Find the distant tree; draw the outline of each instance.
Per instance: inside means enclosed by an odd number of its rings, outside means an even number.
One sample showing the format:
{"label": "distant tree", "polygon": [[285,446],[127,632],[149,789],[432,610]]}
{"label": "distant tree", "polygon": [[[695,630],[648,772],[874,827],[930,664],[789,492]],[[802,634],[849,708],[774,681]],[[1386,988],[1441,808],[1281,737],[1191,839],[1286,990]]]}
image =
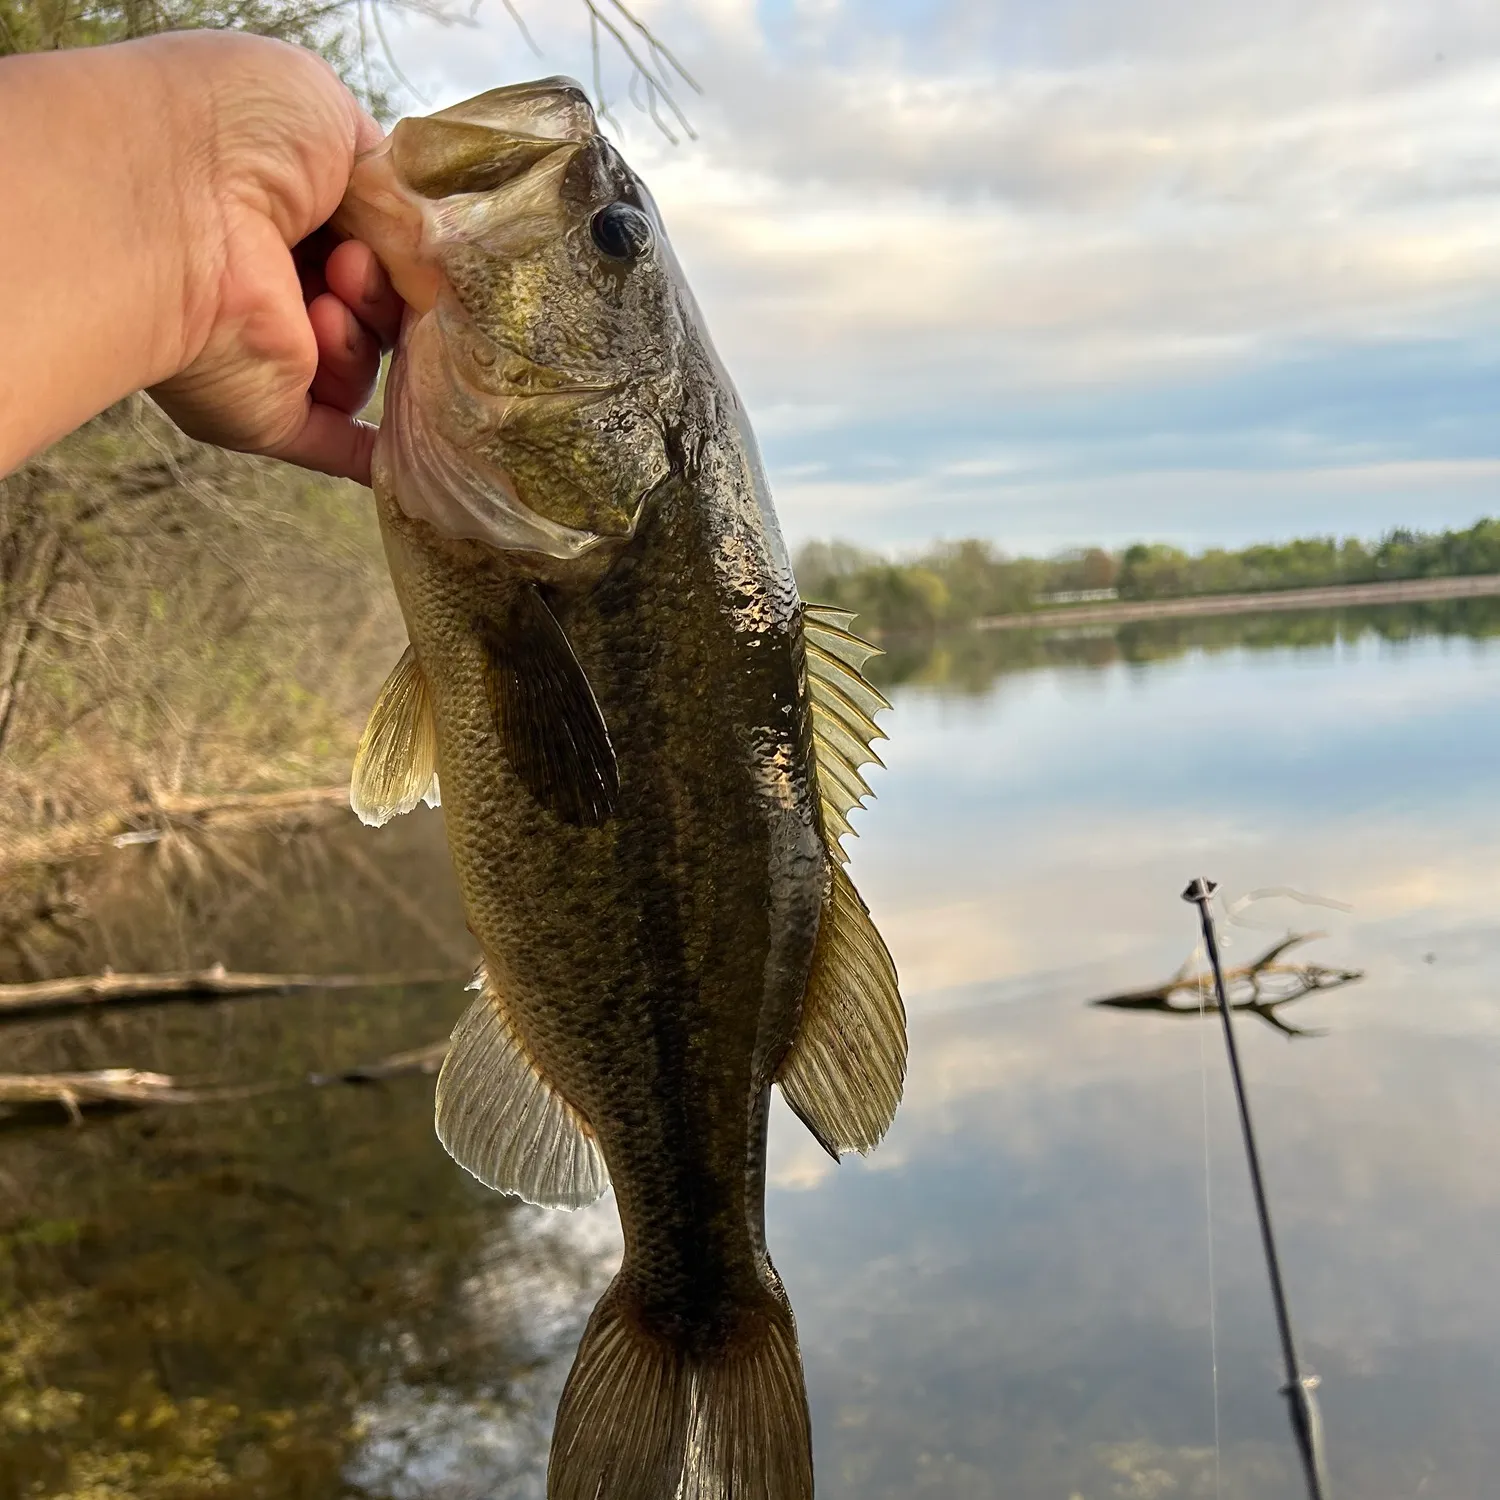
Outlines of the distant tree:
{"label": "distant tree", "polygon": [[1185,551],[1169,545],[1137,543],[1127,548],[1121,559],[1118,586],[1122,598],[1147,600],[1183,594],[1189,591],[1191,561]]}
{"label": "distant tree", "polygon": [[794,561],[794,571],[803,597],[814,602],[838,604],[846,579],[881,562],[877,555],[847,542],[837,540],[827,541],[815,540],[807,543],[797,551]]}
{"label": "distant tree", "polygon": [[1108,589],[1115,586],[1118,572],[1118,566],[1114,557],[1099,547],[1092,547],[1085,551],[1080,563],[1080,579],[1082,588],[1088,590]]}

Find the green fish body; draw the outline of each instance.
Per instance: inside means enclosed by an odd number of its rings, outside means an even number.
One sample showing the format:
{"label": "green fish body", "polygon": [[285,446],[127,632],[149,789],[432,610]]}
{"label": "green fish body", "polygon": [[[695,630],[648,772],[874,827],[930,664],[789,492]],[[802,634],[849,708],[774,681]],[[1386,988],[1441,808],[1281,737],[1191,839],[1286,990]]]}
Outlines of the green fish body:
{"label": "green fish body", "polygon": [[376,461],[376,495],[389,564],[411,642],[378,700],[357,759],[351,801],[374,824],[439,795],[464,904],[483,957],[475,1001],[459,1024],[438,1085],[437,1131],[454,1158],[488,1185],[546,1206],[579,1207],[614,1186],[626,1246],[621,1271],[593,1313],[560,1405],[549,1471],[549,1500],[802,1500],[812,1494],[810,1429],[793,1316],[764,1241],[765,1138],[773,1082],[830,1152],[873,1147],[895,1113],[905,1067],[904,1020],[891,962],[844,870],[840,846],[883,700],[858,671],[871,650],[847,631],[848,617],[801,604],[743,407],[707,338],[648,193],[601,135],[577,85],[549,80],[498,91],[398,129],[358,170],[340,221],[380,252],[411,306],[390,381]]}

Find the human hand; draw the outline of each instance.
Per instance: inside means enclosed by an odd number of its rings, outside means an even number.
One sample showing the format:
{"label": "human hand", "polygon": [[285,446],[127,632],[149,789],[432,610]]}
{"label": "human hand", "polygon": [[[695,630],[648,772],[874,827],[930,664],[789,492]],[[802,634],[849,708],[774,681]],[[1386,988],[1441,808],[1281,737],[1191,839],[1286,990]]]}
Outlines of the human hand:
{"label": "human hand", "polygon": [[300,48],[244,34],[194,31],[138,43],[161,72],[164,99],[183,148],[182,222],[191,227],[182,279],[183,324],[176,372],[149,388],[154,399],[189,436],[239,450],[260,453],[368,484],[374,429],[354,418],[373,392],[382,348],[390,348],[399,328],[402,306],[370,249],[357,241],[337,242],[322,228],[344,195],[356,154],[377,144],[382,133],[323,60]]}

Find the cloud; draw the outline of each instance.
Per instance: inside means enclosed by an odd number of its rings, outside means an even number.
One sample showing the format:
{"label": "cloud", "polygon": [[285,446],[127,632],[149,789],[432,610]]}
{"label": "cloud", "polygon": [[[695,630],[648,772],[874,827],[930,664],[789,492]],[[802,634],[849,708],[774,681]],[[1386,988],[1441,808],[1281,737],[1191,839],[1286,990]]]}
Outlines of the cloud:
{"label": "cloud", "polygon": [[[969,532],[1048,544],[1159,534],[1190,540],[1468,518],[1476,473],[1444,465],[1493,458],[1494,346],[1500,323],[1500,161],[1492,143],[1500,99],[1500,19],[1454,0],[1423,7],[1335,0],[1243,8],[1159,0],[1122,10],[1110,0],[997,7],[971,0],[916,6],[661,0],[640,10],[705,85],[701,98],[682,91],[701,138],[674,150],[628,104],[618,59],[606,53],[605,81],[631,157],[653,186],[721,351],[749,403],[791,531],[888,543]],[[498,15],[476,33],[404,29],[411,67],[443,101],[539,68]],[[557,5],[532,17],[551,66],[588,71],[583,8]],[[1246,514],[1225,527],[1175,497],[1207,477]],[[1357,465],[1373,485],[1332,485],[1322,476]],[[787,482],[811,464],[827,465],[819,480]]]}

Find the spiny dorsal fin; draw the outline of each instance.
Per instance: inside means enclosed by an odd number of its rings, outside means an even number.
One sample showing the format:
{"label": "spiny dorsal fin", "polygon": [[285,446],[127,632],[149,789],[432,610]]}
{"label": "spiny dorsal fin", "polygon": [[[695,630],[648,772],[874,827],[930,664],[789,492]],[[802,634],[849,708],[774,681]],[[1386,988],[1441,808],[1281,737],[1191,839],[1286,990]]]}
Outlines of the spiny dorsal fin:
{"label": "spiny dorsal fin", "polygon": [[420,800],[435,808],[440,804],[437,771],[437,737],[429,689],[413,649],[409,644],[380,691],[357,749],[350,785],[350,805],[365,825],[381,826],[393,817],[410,812]]}
{"label": "spiny dorsal fin", "polygon": [[848,860],[839,840],[846,833],[855,833],[846,816],[872,792],[858,771],[863,764],[884,764],[871,747],[874,740],[886,737],[873,720],[876,713],[891,706],[883,694],[863,677],[862,666],[880,651],[848,630],[852,612],[803,604],[804,633],[824,836],[831,852],[841,865]]}
{"label": "spiny dorsal fin", "polygon": [[823,907],[816,949],[797,1033],[777,1077],[787,1103],[834,1158],[851,1149],[864,1154],[877,1145],[891,1123],[901,1098],[907,1057],[905,1015],[893,962],[849,876],[841,866],[834,865],[830,893]]}
{"label": "spiny dorsal fin", "polygon": [[481,991],[457,1025],[436,1086],[436,1127],[439,1138],[455,1161],[486,1185],[543,1207],[575,1209],[596,1201],[610,1182],[603,1158],[588,1125],[533,1064],[482,964],[470,988]]}
{"label": "spiny dorsal fin", "polygon": [[523,587],[503,623],[485,617],[476,621],[476,631],[485,649],[485,679],[496,730],[515,773],[538,801],[567,823],[596,827],[612,814],[619,794],[618,765],[604,720],[586,676],[560,626],[535,588]]}

